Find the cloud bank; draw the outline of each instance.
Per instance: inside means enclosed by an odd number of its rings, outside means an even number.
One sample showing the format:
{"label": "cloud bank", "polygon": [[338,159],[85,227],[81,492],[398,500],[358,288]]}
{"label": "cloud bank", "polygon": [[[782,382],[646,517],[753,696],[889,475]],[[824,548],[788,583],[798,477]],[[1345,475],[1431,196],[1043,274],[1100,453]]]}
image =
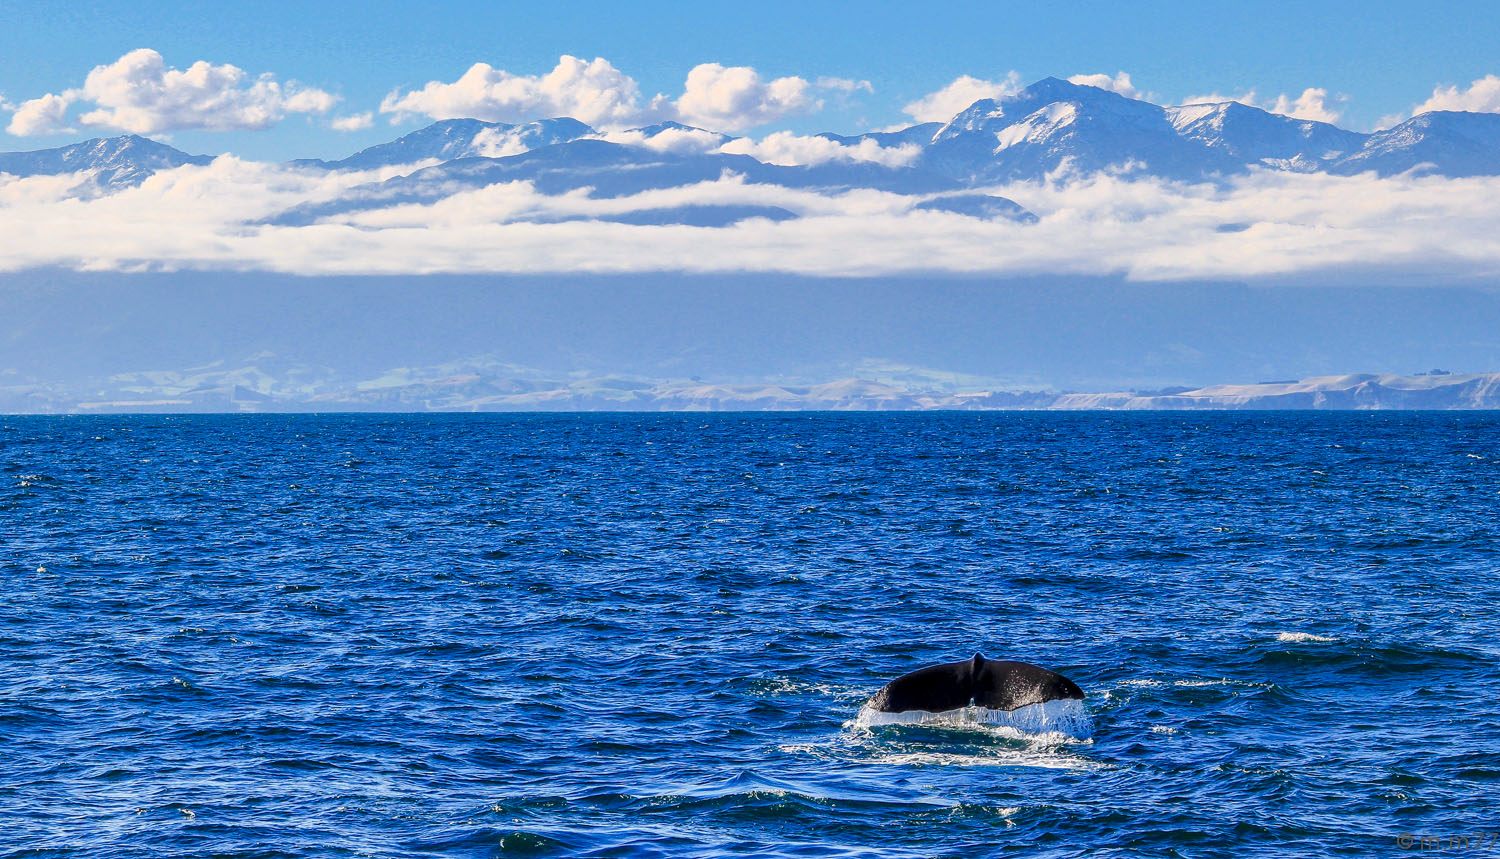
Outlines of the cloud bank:
{"label": "cloud bank", "polygon": [[76,119],[80,126],[146,135],[181,130],[255,130],[267,128],[292,113],[322,114],[330,110],[339,99],[323,90],[278,82],[271,74],[246,82],[246,72],[232,65],[197,61],[185,70],[167,67],[162,55],[151,49],[137,49],[126,54],[113,63],[97,66],[88,74],[82,87],[46,95],[23,102],[16,110],[6,130],[12,135],[25,136],[70,131],[65,114],[75,102],[94,106]]}
{"label": "cloud bank", "polygon": [[[1494,277],[1500,270],[1500,248],[1493,240],[1493,225],[1500,221],[1500,178],[1334,176],[1263,171],[1217,186],[1107,175],[1006,185],[987,190],[1016,200],[1041,218],[1031,225],[916,209],[921,198],[871,190],[832,193],[748,183],[731,173],[711,182],[614,198],[593,198],[586,190],[546,195],[525,181],[462,191],[432,203],[408,203],[325,217],[301,227],[267,223],[293,206],[343,199],[388,174],[305,171],[223,157],[210,164],[162,171],[135,188],[85,200],[74,195],[75,177],[0,178],[0,265],[5,271],[52,265],[84,270],[223,269],[319,274],[474,272],[786,272],[830,276],[931,272],[1013,275],[1043,273],[1112,274],[1145,280],[1195,279],[1432,282]],[[781,222],[752,217],[728,227],[638,226],[601,219],[684,206],[776,207],[798,216]]]}
{"label": "cloud bank", "polygon": [[[799,135],[786,131],[774,132],[758,140],[748,137],[732,137],[698,128],[666,127],[651,133],[641,129],[631,129],[599,133],[598,138],[618,144],[643,147],[652,151],[682,155],[698,155],[719,153],[750,156],[764,163],[788,166],[816,165],[834,161],[874,163],[892,167],[906,166],[921,155],[921,147],[917,145],[882,146],[874,140],[866,138],[855,144],[847,144],[819,135]],[[525,144],[518,143],[503,150],[503,154],[517,154],[526,151]],[[481,138],[505,137],[485,132]]]}
{"label": "cloud bank", "polygon": [[921,147],[915,144],[883,148],[875,141],[867,138],[854,145],[846,145],[820,136],[801,136],[786,132],[776,132],[757,142],[746,138],[738,138],[722,145],[716,150],[724,153],[749,155],[765,163],[781,165],[816,165],[831,161],[870,162],[892,167],[906,166],[921,154]]}

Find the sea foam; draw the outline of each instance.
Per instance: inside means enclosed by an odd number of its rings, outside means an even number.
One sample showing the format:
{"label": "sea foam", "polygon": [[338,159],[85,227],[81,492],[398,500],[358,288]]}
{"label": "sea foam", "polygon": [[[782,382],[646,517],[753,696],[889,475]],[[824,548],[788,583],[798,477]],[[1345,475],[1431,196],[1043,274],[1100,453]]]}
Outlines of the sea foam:
{"label": "sea foam", "polygon": [[1315,642],[1326,643],[1338,641],[1338,638],[1321,636],[1315,634],[1303,632],[1281,632],[1276,636],[1277,641],[1293,643],[1308,642]]}
{"label": "sea foam", "polygon": [[1086,739],[1092,735],[1092,721],[1084,707],[1083,701],[1075,699],[1059,699],[1027,705],[1009,711],[973,706],[938,712],[916,710],[898,713],[886,712],[864,707],[853,722],[853,727],[866,729],[894,725],[909,725],[958,728],[995,727],[1013,729],[1018,735],[1035,737],[1058,734],[1075,739]]}

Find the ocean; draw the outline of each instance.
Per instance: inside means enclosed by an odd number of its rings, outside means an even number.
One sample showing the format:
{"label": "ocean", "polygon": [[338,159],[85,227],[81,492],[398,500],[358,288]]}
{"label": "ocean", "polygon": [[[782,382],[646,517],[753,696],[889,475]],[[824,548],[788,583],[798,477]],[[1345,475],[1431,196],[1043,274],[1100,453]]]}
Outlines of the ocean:
{"label": "ocean", "polygon": [[[0,417],[0,857],[798,856],[809,857],[1500,855],[1500,413],[1083,413]],[[985,724],[862,726],[860,704],[897,674],[974,654],[1043,664],[1086,691],[1087,737]]]}

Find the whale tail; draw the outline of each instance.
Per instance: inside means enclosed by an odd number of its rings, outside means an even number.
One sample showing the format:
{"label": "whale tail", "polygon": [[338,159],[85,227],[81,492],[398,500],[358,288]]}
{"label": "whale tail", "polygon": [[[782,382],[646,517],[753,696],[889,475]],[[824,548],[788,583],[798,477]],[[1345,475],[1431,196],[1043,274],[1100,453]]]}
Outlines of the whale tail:
{"label": "whale tail", "polygon": [[866,706],[881,712],[898,713],[913,711],[942,712],[976,705],[993,710],[1011,711],[1027,705],[1062,699],[1084,700],[1084,693],[1073,681],[1048,669],[1022,662],[989,660],[977,652],[971,659],[922,668],[897,678],[875,693]]}

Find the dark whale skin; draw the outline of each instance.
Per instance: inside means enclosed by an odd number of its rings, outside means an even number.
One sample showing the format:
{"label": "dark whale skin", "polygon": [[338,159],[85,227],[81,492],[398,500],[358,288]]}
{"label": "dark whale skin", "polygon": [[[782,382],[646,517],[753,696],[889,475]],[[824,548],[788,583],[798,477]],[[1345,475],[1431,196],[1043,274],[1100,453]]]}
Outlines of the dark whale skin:
{"label": "dark whale skin", "polygon": [[1010,711],[1031,704],[1063,699],[1084,700],[1085,694],[1074,682],[1055,672],[1024,662],[988,660],[977,652],[971,659],[921,668],[893,680],[873,695],[866,706],[881,712],[899,713],[912,711],[941,712],[966,707],[973,703],[990,709]]}

